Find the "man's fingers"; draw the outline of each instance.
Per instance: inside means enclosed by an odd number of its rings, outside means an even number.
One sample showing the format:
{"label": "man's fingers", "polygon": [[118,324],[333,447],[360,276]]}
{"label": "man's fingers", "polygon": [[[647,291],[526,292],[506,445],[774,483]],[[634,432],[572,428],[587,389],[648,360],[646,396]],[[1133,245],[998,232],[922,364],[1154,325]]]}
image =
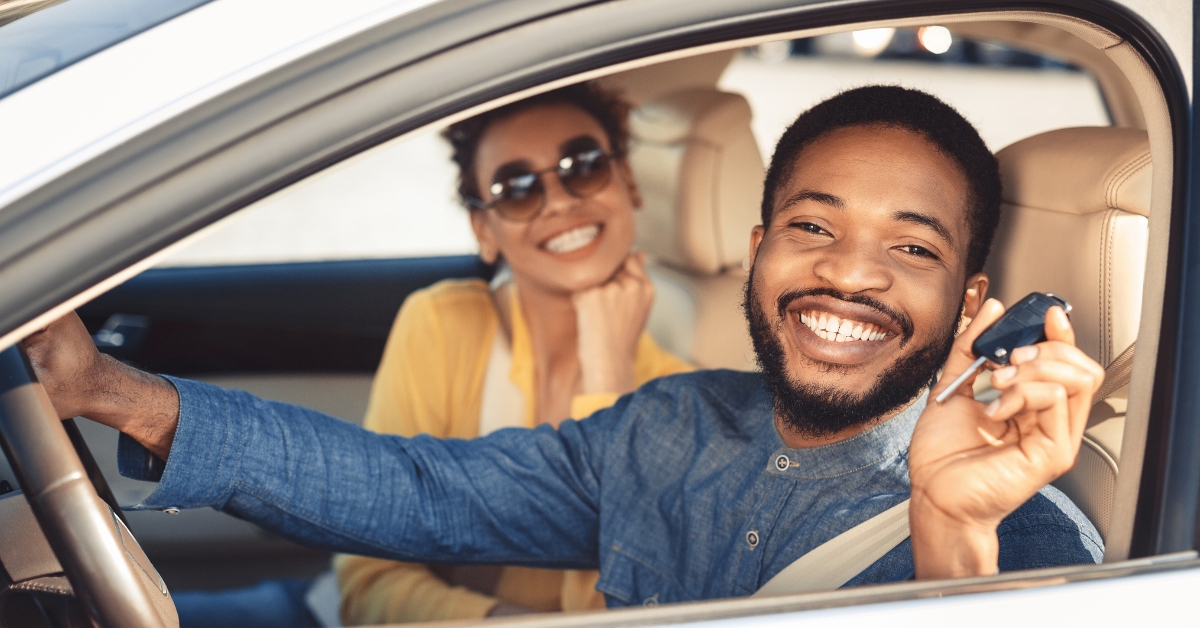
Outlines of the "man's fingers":
{"label": "man's fingers", "polygon": [[[998,300],[988,299],[968,326],[954,342],[951,352],[943,366],[942,375],[932,391],[935,396],[963,373],[975,362],[976,358],[971,351],[971,345],[974,341],[983,331],[1003,314],[1005,308]],[[963,383],[956,392],[969,391],[973,381],[968,381]]]}
{"label": "man's fingers", "polygon": [[[1018,367],[1035,362],[1062,362],[1083,370],[1089,373],[1094,381],[1093,393],[1098,390],[1104,379],[1104,369],[1084,352],[1073,345],[1057,340],[1049,340],[1032,346],[1016,348],[1012,355],[1011,364]],[[995,372],[999,373],[1006,369],[1000,369]]]}
{"label": "man's fingers", "polygon": [[1070,453],[1074,455],[1075,445],[1069,411],[1067,406],[1068,396],[1064,387],[1060,384],[1048,382],[1021,382],[1003,393],[995,402],[987,407],[985,414],[994,421],[1016,420],[1022,438],[1028,437],[1036,430],[1040,430],[1045,436],[1058,445],[1069,446]]}
{"label": "man's fingers", "polygon": [[1062,385],[1071,397],[1093,394],[1098,387],[1096,374],[1088,369],[1063,361],[1040,359],[1017,366],[1011,366],[993,371],[992,383],[995,388],[1005,390],[1019,383],[1032,381],[1056,383]]}
{"label": "man's fingers", "polygon": [[1045,319],[1045,333],[1047,340],[1058,341],[1074,346],[1076,344],[1074,331],[1069,319],[1063,308],[1056,306],[1052,306],[1047,312]]}

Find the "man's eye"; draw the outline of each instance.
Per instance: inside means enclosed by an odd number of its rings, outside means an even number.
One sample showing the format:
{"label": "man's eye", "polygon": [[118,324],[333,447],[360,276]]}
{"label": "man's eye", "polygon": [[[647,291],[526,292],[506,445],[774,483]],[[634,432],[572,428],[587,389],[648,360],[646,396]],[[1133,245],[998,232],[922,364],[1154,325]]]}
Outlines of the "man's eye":
{"label": "man's eye", "polygon": [[916,245],[906,245],[899,248],[911,255],[933,259],[937,259],[937,255],[922,246]]}
{"label": "man's eye", "polygon": [[810,222],[795,222],[790,225],[813,234],[820,234],[827,232],[819,226]]}

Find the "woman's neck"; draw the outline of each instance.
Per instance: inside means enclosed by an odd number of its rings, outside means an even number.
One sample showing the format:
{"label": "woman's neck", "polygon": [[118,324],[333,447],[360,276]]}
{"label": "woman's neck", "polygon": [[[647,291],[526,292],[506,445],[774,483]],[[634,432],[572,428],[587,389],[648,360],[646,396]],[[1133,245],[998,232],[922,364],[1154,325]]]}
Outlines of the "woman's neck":
{"label": "woman's neck", "polygon": [[[557,424],[570,415],[571,400],[580,389],[581,378],[578,354],[576,311],[570,294],[551,292],[515,279],[505,287],[517,291],[521,313],[526,323],[533,356],[535,415],[538,422]],[[507,317],[512,320],[512,313]]]}

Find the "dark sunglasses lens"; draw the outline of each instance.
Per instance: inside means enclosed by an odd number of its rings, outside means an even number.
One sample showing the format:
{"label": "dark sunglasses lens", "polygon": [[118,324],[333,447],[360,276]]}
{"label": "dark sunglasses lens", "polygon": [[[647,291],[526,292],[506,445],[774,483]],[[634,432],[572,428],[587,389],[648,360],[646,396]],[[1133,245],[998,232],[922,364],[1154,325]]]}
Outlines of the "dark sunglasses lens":
{"label": "dark sunglasses lens", "polygon": [[570,167],[560,172],[560,177],[565,187],[574,195],[581,198],[591,196],[601,191],[609,184],[611,176],[610,158],[598,149],[579,153],[572,158]]}
{"label": "dark sunglasses lens", "polygon": [[531,219],[540,209],[544,200],[544,189],[538,176],[532,173],[526,173],[507,178],[506,180],[494,183],[491,189],[493,196],[493,206],[500,214],[509,219],[519,221]]}

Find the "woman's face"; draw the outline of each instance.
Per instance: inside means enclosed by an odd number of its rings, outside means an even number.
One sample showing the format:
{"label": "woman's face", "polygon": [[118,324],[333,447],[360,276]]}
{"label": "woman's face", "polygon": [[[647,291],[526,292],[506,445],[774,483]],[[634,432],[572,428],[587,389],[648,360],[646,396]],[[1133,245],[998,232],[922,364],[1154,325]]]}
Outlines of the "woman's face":
{"label": "woman's face", "polygon": [[[539,176],[545,192],[544,208],[529,222],[510,221],[493,209],[474,210],[470,218],[485,261],[493,261],[498,253],[508,262],[516,280],[553,292],[572,293],[599,285],[609,279],[630,252],[634,236],[633,211],[641,202],[628,167],[623,161],[613,161],[610,183],[591,196],[580,198],[569,193],[553,170]],[[490,189],[497,180],[505,180],[516,172],[542,172],[555,168],[563,158],[577,153],[579,146],[595,145],[607,152],[612,150],[602,126],[582,109],[569,105],[550,105],[531,108],[495,122],[485,130],[476,153],[477,186],[485,203],[492,200]]]}

